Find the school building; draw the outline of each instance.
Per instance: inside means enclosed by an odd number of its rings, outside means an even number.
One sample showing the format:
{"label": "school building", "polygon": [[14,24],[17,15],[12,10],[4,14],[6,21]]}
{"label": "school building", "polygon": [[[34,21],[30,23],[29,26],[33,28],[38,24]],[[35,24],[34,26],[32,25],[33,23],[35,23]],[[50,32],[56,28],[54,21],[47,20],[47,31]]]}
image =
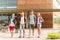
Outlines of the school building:
{"label": "school building", "polygon": [[[10,15],[10,14],[15,13],[16,15],[17,17],[18,15],[17,21],[19,26],[19,13],[22,11],[26,12],[25,13],[25,17],[27,17],[26,23],[27,21],[26,26],[27,29],[28,27],[28,17],[31,9],[33,9],[35,13],[36,16],[37,12],[40,12],[44,20],[44,22],[42,28],[53,28],[54,20],[53,19],[53,15],[55,18],[55,15],[58,16],[59,17],[56,13],[57,11],[57,13],[60,12],[60,8],[59,10],[60,7],[57,5],[60,5],[60,0],[0,0],[0,25],[2,22],[7,23],[8,23],[8,19]],[[57,4],[55,6],[55,3],[59,3]],[[54,11],[55,13],[54,15]],[[59,15],[60,15],[60,14],[59,13]]]}

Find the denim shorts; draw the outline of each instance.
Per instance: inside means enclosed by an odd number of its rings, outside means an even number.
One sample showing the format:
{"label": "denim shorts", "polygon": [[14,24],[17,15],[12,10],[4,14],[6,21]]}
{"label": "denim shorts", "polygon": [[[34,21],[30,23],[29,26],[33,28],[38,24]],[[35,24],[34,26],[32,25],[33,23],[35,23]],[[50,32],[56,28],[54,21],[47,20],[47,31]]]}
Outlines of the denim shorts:
{"label": "denim shorts", "polygon": [[37,23],[37,27],[42,27],[42,23]]}

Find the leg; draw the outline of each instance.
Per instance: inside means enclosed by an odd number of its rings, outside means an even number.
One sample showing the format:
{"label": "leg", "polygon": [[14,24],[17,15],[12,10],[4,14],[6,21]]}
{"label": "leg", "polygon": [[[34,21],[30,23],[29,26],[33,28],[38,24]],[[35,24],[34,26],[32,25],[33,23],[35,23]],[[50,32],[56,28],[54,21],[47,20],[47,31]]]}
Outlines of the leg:
{"label": "leg", "polygon": [[38,26],[38,39],[40,35],[40,31]]}
{"label": "leg", "polygon": [[11,37],[13,37],[13,33],[14,34],[12,29],[11,32]]}
{"label": "leg", "polygon": [[34,29],[32,29],[32,38],[34,35]]}
{"label": "leg", "polygon": [[32,38],[34,35],[34,25],[32,25]]}
{"label": "leg", "polygon": [[13,37],[13,31],[11,30],[10,29],[11,37]]}
{"label": "leg", "polygon": [[13,38],[13,36],[14,32],[13,34],[14,27],[10,27],[11,38],[12,36]]}
{"label": "leg", "polygon": [[41,31],[41,26],[38,26],[38,37],[40,37]]}
{"label": "leg", "polygon": [[21,37],[22,25],[20,23],[20,34],[19,38],[21,38]]}
{"label": "leg", "polygon": [[25,36],[25,25],[23,23],[23,39]]}
{"label": "leg", "polygon": [[10,29],[11,36],[12,38],[12,31]]}
{"label": "leg", "polygon": [[29,38],[31,35],[31,25],[29,25]]}

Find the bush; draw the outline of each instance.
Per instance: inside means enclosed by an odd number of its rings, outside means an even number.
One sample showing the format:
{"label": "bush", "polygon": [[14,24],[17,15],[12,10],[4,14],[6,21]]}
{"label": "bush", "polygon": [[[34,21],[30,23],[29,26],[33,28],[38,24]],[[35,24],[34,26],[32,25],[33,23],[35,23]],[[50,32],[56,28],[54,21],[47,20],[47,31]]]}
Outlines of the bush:
{"label": "bush", "polygon": [[60,34],[59,33],[55,34],[57,33],[49,33],[48,35],[48,39],[60,39]]}
{"label": "bush", "polygon": [[60,33],[60,30],[57,32]]}

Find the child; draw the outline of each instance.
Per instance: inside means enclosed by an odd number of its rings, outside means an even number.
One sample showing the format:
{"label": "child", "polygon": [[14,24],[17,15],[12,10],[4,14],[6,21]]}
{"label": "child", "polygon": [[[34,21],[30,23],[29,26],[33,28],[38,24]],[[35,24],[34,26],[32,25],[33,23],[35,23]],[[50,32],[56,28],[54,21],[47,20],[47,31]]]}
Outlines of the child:
{"label": "child", "polygon": [[11,37],[13,37],[13,34],[15,33],[13,33],[15,25],[15,19],[16,21],[15,16],[15,14],[11,14],[13,15],[9,18],[9,30],[10,28]]}
{"label": "child", "polygon": [[40,37],[41,31],[42,22],[44,21],[41,15],[39,14],[41,13],[37,13],[37,22],[38,34],[38,39]]}
{"label": "child", "polygon": [[30,27],[29,31],[29,35],[31,38],[31,28],[32,30],[32,38],[34,35],[34,29],[35,21],[34,23],[35,19],[34,12],[32,10],[29,16],[29,29]]}
{"label": "child", "polygon": [[25,21],[24,12],[21,13],[20,25],[20,34],[19,38],[21,38],[21,36],[22,34],[21,35],[23,29],[23,39],[25,36]]}

